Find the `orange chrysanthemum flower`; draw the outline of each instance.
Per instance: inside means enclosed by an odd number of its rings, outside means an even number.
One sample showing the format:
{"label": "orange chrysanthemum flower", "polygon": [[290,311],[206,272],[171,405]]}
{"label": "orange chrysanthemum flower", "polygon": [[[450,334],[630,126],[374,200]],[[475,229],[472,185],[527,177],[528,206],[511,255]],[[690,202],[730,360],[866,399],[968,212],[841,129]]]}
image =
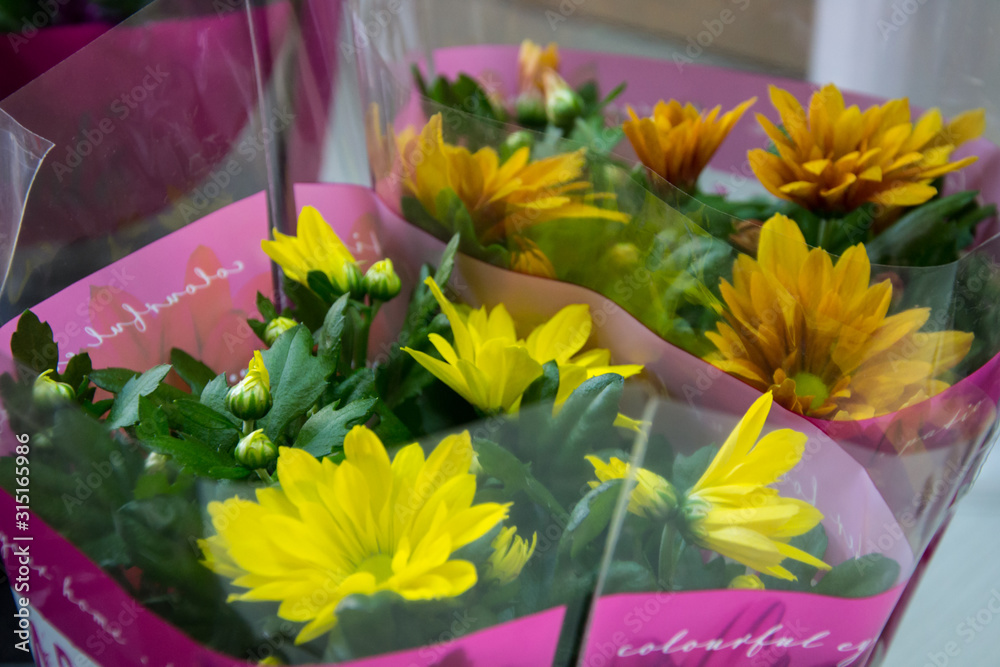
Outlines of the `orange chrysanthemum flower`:
{"label": "orange chrysanthemum flower", "polygon": [[627,214],[594,205],[600,199],[614,196],[589,193],[590,184],[582,178],[585,165],[584,150],[558,154],[541,160],[530,161],[530,148],[522,147],[502,163],[496,150],[486,146],[474,153],[463,147],[450,144],[443,140],[441,114],[435,114],[418,135],[410,127],[396,137],[407,192],[417,198],[430,215],[444,224],[450,224],[447,211],[438,211],[439,194],[451,189],[467,208],[478,236],[484,244],[502,242],[529,227],[554,220],[578,218],[599,218],[625,223],[630,219]]}
{"label": "orange chrysanthemum flower", "polygon": [[658,102],[651,117],[639,118],[630,106],[628,110],[631,119],[623,124],[623,130],[643,164],[670,183],[687,190],[693,189],[700,174],[729,133],[745,112],[757,100],[753,97],[720,117],[721,106],[717,106],[706,113],[700,113],[690,103],[683,106],[675,100]]}
{"label": "orange chrysanthemum flower", "polygon": [[836,262],[821,248],[809,249],[796,223],[779,213],[763,224],[757,260],[741,254],[733,266],[733,284],[723,280],[720,290],[726,306],[716,332],[706,334],[719,351],[708,356],[706,360],[762,391],[773,391],[777,403],[799,414],[835,419],[863,419],[895,411],[933,396],[949,386],[938,377],[958,364],[969,351],[974,335],[959,331],[919,332],[930,316],[928,308],[914,308],[887,317],[893,289],[889,279],[870,286],[871,267],[863,243],[848,249]]}
{"label": "orange chrysanthemum flower", "polygon": [[908,100],[904,98],[873,106],[863,112],[856,106],[846,107],[841,92],[831,84],[814,93],[807,113],[790,93],[774,86],[770,88],[771,101],[781,116],[783,127],[779,128],[759,113],[757,119],[774,144],[777,154],[758,149],[749,152],[750,165],[759,180],[773,194],[815,212],[846,213],[869,201],[888,206],[912,206],[924,203],[938,192],[930,183],[933,179],[971,164],[975,157],[949,162],[952,153],[957,146],[980,135],[984,130],[985,116],[983,108],[963,113],[945,126],[937,108],[929,111],[912,124]]}
{"label": "orange chrysanthemum flower", "polygon": [[521,44],[518,59],[518,92],[523,93],[533,89],[543,93],[543,80],[545,73],[550,71],[554,72],[558,70],[559,64],[558,48],[556,43],[549,43],[544,49],[538,44],[526,39]]}

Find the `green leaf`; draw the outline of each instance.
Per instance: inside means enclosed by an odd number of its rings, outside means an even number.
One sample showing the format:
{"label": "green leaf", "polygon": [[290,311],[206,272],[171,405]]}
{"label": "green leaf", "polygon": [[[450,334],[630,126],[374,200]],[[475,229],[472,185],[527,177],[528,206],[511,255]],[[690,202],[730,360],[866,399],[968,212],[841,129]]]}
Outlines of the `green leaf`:
{"label": "green leaf", "polygon": [[659,587],[658,583],[649,568],[633,561],[621,560],[614,560],[608,569],[602,594],[606,595],[619,593],[656,591]]}
{"label": "green leaf", "polygon": [[616,479],[605,482],[588,492],[577,504],[571,512],[561,543],[569,542],[571,556],[575,558],[587,545],[601,534],[608,526],[620,494],[624,487],[624,480]]}
{"label": "green leaf", "polygon": [[594,448],[594,443],[606,441],[613,430],[613,425],[617,416],[625,379],[619,375],[609,373],[586,380],[565,401],[559,413],[553,420],[548,441],[559,443],[558,456],[560,460],[579,459],[585,450]]}
{"label": "green leaf", "polygon": [[55,370],[59,359],[58,348],[54,342],[51,327],[46,323],[42,323],[32,311],[26,310],[19,319],[16,330],[11,337],[11,351],[15,359],[23,368],[30,369],[37,375],[47,370]]}
{"label": "green leaf", "polygon": [[529,465],[522,462],[512,453],[490,440],[477,439],[474,443],[474,448],[478,455],[479,462],[486,474],[500,480],[504,485],[506,497],[512,500],[517,492],[524,491],[532,501],[542,507],[552,516],[566,521],[567,515],[565,510],[548,489],[533,476]]}
{"label": "green leaf", "polygon": [[341,448],[347,434],[354,426],[365,423],[374,412],[378,398],[369,398],[355,401],[338,410],[332,404],[324,407],[309,418],[301,429],[295,442],[295,446],[303,449],[318,458],[326,456],[335,450]]}
{"label": "green leaf", "polygon": [[312,355],[313,339],[308,329],[300,325],[284,333],[271,348],[263,352],[262,356],[270,377],[270,385],[273,404],[268,414],[257,423],[275,444],[291,422],[306,413],[323,393],[327,386],[327,378],[334,369],[334,364],[327,357],[316,357]]}
{"label": "green leaf", "polygon": [[456,254],[461,240],[459,235],[455,234],[450,239],[439,261],[437,269],[434,274],[434,280],[437,285],[442,288],[446,285],[453,271]]}
{"label": "green leaf", "polygon": [[108,427],[113,429],[125,426],[131,426],[139,420],[139,397],[151,394],[158,386],[170,370],[172,366],[165,364],[153,367],[137,378],[133,378],[127,381],[121,391],[116,397],[107,420]]}
{"label": "green leaf", "polygon": [[110,367],[112,368],[99,369],[93,370],[90,375],[90,381],[99,388],[114,394],[120,394],[127,382],[140,374],[138,372],[128,369]]}
{"label": "green leaf", "polygon": [[257,292],[256,303],[258,311],[266,323],[278,317],[278,314],[275,306],[271,300],[260,292]]}
{"label": "green leaf", "polygon": [[141,441],[151,450],[170,456],[189,472],[195,475],[217,479],[240,479],[249,475],[252,471],[239,465],[231,454],[217,451],[205,443],[191,439],[182,439],[169,436],[158,436]]}
{"label": "green leaf", "polygon": [[678,454],[673,465],[673,477],[672,481],[675,487],[682,492],[686,492],[694,486],[711,463],[718,451],[718,447],[702,447],[690,455]]}
{"label": "green leaf", "polygon": [[536,379],[524,392],[521,403],[521,407],[543,402],[551,404],[555,401],[557,395],[559,383],[559,373],[557,361],[550,361],[543,365],[543,374]]}
{"label": "green leaf", "polygon": [[226,416],[207,406],[193,399],[184,399],[162,406],[172,428],[181,433],[192,437],[219,451],[231,451],[240,439],[240,432]]}
{"label": "green leaf", "polygon": [[307,326],[312,332],[321,327],[329,306],[330,305],[308,287],[286,278],[283,285],[286,294],[296,306],[293,312],[295,318]]}
{"label": "green leaf", "polygon": [[146,397],[141,396],[138,403],[139,411],[139,423],[135,434],[141,439],[150,439],[159,436],[168,436],[170,433],[170,425],[166,415],[162,407],[158,406]]}
{"label": "green leaf", "polygon": [[225,399],[229,389],[225,374],[219,374],[206,385],[200,395],[200,403],[225,416],[231,423],[238,425],[242,425],[241,421],[229,413],[225,406]]}
{"label": "green leaf", "polygon": [[721,557],[714,557],[706,563],[703,559],[701,551],[697,546],[688,543],[682,550],[675,569],[673,580],[673,589],[686,591],[695,590],[721,589],[727,587],[725,560]]}
{"label": "green leaf", "polygon": [[379,421],[372,429],[387,448],[404,444],[413,440],[415,436],[408,428],[380,398],[376,403],[374,414],[378,416]]}
{"label": "green leaf", "polygon": [[307,278],[309,288],[326,303],[333,303],[340,295],[340,291],[334,286],[329,277],[324,272],[315,270],[308,273]]}
{"label": "green leaf", "polygon": [[216,373],[203,363],[179,348],[172,348],[170,355],[170,361],[172,366],[184,382],[186,382],[195,396],[199,396],[207,384],[216,377]]}
{"label": "green leaf", "polygon": [[845,561],[826,573],[817,585],[812,589],[814,593],[847,598],[858,598],[874,596],[891,588],[899,577],[900,567],[897,562],[878,553],[872,553],[862,557]]}
{"label": "green leaf", "polygon": [[342,344],[342,340],[347,322],[344,314],[349,302],[350,295],[344,294],[336,300],[327,312],[322,326],[319,330],[317,336],[318,355],[329,357],[334,364],[338,361]]}
{"label": "green leaf", "polygon": [[92,364],[88,353],[84,352],[75,355],[71,357],[64,371],[60,375],[60,381],[64,382],[75,389],[79,396],[85,382],[88,382],[88,377],[92,370]]}

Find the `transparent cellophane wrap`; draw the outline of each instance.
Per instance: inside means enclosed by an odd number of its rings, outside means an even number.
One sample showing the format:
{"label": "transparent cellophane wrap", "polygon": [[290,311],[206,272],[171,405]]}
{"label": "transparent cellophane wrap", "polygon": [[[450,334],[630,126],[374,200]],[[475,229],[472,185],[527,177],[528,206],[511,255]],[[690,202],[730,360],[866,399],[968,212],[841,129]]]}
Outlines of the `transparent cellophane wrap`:
{"label": "transparent cellophane wrap", "polygon": [[[395,201],[375,184],[382,203],[363,190],[315,186],[292,191],[290,185],[316,176],[289,174],[319,150],[306,143],[297,161],[288,134],[273,143],[266,132],[281,133],[279,88],[289,72],[245,55],[288,53],[280,47],[282,4],[194,17],[171,11],[141,16],[91,48],[92,69],[58,69],[3,104],[25,126],[53,140],[58,165],[45,163],[25,211],[26,225],[5,295],[7,326],[27,306],[69,315],[53,330],[62,355],[100,342],[95,364],[150,368],[179,344],[217,370],[239,372],[257,342],[240,323],[253,312],[253,292],[272,294],[270,268],[255,246],[270,225],[288,225],[287,208],[315,202],[344,237],[377,239],[369,249],[393,256],[406,284],[413,286],[420,262],[436,262],[445,244],[393,216]],[[154,497],[120,512],[145,457],[123,438],[107,436],[90,418],[71,407],[46,415],[8,406],[12,426],[4,436],[28,433],[39,467],[92,514],[93,525],[68,514],[78,506],[59,495],[42,496],[32,511],[59,531],[38,527],[36,580],[52,595],[37,597],[36,638],[46,653],[83,651],[100,665],[175,649],[178,663],[217,664],[253,658],[284,650],[301,659],[270,610],[226,603],[223,583],[199,566],[192,539],[205,535],[205,502],[241,492],[234,487],[197,483],[177,513],[163,512]],[[969,377],[935,399],[869,423],[849,423],[839,432],[776,409],[767,428],[790,425],[810,435],[806,458],[782,485],[784,494],[812,499],[824,514],[831,565],[876,552],[899,563],[899,575],[880,599],[846,601],[866,611],[858,627],[826,627],[830,599],[809,592],[803,608],[787,602],[797,594],[778,591],[718,591],[710,607],[757,637],[786,618],[832,633],[828,642],[846,658],[864,659],[920,555],[981,462],[996,419],[991,367],[983,362]],[[438,643],[413,655],[384,657],[386,664],[434,664],[453,654],[463,664],[488,664],[493,647],[531,636],[514,664],[534,664],[546,654],[562,665],[581,655],[598,662],[653,642],[660,651],[680,629],[701,642],[726,637],[715,626],[676,625],[676,618],[636,624],[613,606],[635,590],[623,590],[613,573],[628,564],[626,494],[620,494],[606,526],[570,570],[580,581],[572,595],[559,597],[551,579],[565,526],[538,512],[518,530],[537,530],[541,545],[507,617],[469,621],[456,633],[452,614],[406,641]],[[460,257],[452,287],[471,303],[505,303],[522,322],[536,323],[567,303],[589,303],[596,322],[594,344],[610,348],[616,363],[642,362],[674,398],[634,398],[631,413],[651,422],[650,440],[685,454],[719,442],[756,396],[752,390],[664,341],[636,303],[617,303],[581,286],[511,273],[469,257]],[[978,290],[955,277],[971,270],[972,261],[924,270],[893,269],[904,285],[919,279],[935,287],[933,294],[943,328],[958,328],[957,291],[980,293],[993,277],[989,241],[969,257],[980,256]],[[662,231],[692,243],[691,254],[737,251],[703,231],[681,212],[618,179],[620,207],[647,208],[653,237]],[[408,64],[388,79],[365,60],[365,90],[387,121],[381,136],[426,119],[428,108],[410,93]],[[222,270],[229,282],[225,289],[194,291],[202,303],[180,307],[172,317],[146,317],[156,337],[100,337],[148,300],[199,284]],[[512,452],[536,464],[538,479],[564,488],[567,510],[587,492],[583,453],[604,452],[606,444],[582,439],[576,451],[557,451],[567,464],[555,470],[548,454],[508,444]],[[131,553],[143,566],[128,572],[114,571],[116,557],[94,538],[144,530],[171,537],[172,548]],[[204,50],[171,48],[178,60],[170,69],[153,66],[155,34],[179,23],[198,23]],[[667,607],[682,615],[711,593],[669,593],[649,588],[640,608],[648,620]],[[124,592],[144,577],[171,577],[181,588],[143,608]],[[111,66],[137,68],[108,79],[113,90],[88,94],[76,113],[65,114],[69,92]],[[637,466],[663,467],[663,450],[641,436],[617,453]],[[785,646],[793,664],[815,664],[804,634]],[[496,421],[472,429],[519,431],[534,416],[528,411],[508,427]],[[356,635],[357,654],[377,650],[378,635]],[[12,505],[5,514],[7,545],[17,533]],[[71,308],[43,300],[69,287]],[[710,656],[724,665],[747,654],[743,652]],[[164,623],[159,614],[182,619],[180,630]],[[484,127],[500,141],[507,129]],[[163,566],[176,557],[190,569]],[[381,328],[393,335],[390,310]],[[233,111],[233,99],[244,100],[244,112]],[[174,80],[187,94],[167,91]],[[161,157],[158,148],[184,147]],[[208,124],[204,134],[190,114]],[[134,80],[126,91],[115,82]]]}
{"label": "transparent cellophane wrap", "polygon": [[[572,87],[594,81],[601,97],[623,82],[626,88],[605,110],[611,126],[626,119],[626,105],[648,114],[659,99],[673,98],[705,110],[720,105],[724,111],[756,96],[753,110],[781,123],[767,103],[769,85],[781,86],[806,106],[816,84],[776,76],[758,63],[736,60],[741,69],[761,69],[765,75],[723,69],[681,56],[666,61],[587,50],[594,40],[589,27],[559,8],[505,12],[488,3],[473,2],[460,13],[429,2],[400,3],[352,2],[357,57],[366,113],[374,189],[384,205],[396,213],[388,243],[403,257],[431,255],[453,232],[462,231],[465,252],[464,293],[472,303],[503,304],[517,317],[540,318],[569,303],[586,302],[605,324],[595,327],[596,344],[610,349],[617,363],[642,363],[673,398],[704,409],[749,402],[758,392],[701,359],[714,350],[704,335],[706,328],[685,315],[688,305],[713,300],[702,291],[728,279],[744,244],[717,231],[760,227],[738,219],[648,173],[645,188],[628,173],[638,159],[626,141],[608,131],[574,143],[535,133],[531,142],[545,156],[587,149],[587,164],[579,178],[588,193],[614,196],[608,208],[627,214],[627,226],[599,219],[571,219],[532,225],[530,220],[505,238],[484,239],[481,228],[463,212],[450,219],[417,203],[413,185],[426,155],[407,153],[406,145],[439,113],[445,142],[460,142],[472,151],[487,147],[502,156],[512,134],[526,130],[423,98],[413,75],[418,70],[427,83],[464,74],[475,78],[492,101],[512,112],[518,89],[518,43],[525,38],[560,44],[560,72]],[[959,331],[975,334],[971,350],[958,365],[941,360],[950,387],[929,400],[866,419],[802,419],[837,442],[864,466],[895,516],[917,560],[946,523],[956,501],[971,484],[991,445],[998,394],[997,355],[1000,343],[991,332],[996,313],[998,238],[995,218],[982,223],[957,261],[927,266],[905,266],[891,247],[906,240],[889,235],[871,245],[870,282],[893,281],[891,315],[915,308],[929,309],[924,332]],[[700,180],[701,192],[743,200],[763,193],[747,160],[747,150],[766,147],[767,140],[748,113],[723,143]],[[992,142],[980,138],[959,148],[954,157],[977,156],[977,163],[943,178],[942,195],[972,190],[982,206],[1000,201],[995,178],[1000,153]],[[950,53],[938,73],[951,82],[940,102],[921,86],[914,99],[952,114],[974,106],[985,106],[988,129],[996,116],[995,101],[977,87],[954,83],[969,59]],[[526,247],[536,248],[549,260],[555,276],[540,278],[508,271]],[[871,220],[845,226],[842,248],[870,240]],[[814,49],[815,76],[848,77],[845,69],[830,68],[818,36]],[[845,104],[866,108],[885,99],[850,91],[843,85]],[[899,346],[885,375],[899,371],[912,353]],[[629,244],[639,257],[620,262],[620,245]],[[758,19],[782,21],[759,7]],[[658,638],[662,646],[674,633],[663,630]],[[611,48],[628,51],[632,47],[620,41]]]}

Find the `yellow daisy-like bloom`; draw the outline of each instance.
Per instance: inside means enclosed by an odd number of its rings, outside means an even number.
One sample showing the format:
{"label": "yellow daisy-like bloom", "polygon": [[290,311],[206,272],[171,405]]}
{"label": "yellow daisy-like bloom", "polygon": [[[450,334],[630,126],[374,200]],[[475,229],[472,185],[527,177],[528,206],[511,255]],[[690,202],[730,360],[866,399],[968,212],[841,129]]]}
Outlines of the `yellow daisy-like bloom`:
{"label": "yellow daisy-like bloom", "polygon": [[749,151],[750,165],[760,182],[773,194],[812,211],[846,213],[870,201],[886,206],[913,206],[926,202],[938,192],[930,183],[933,179],[971,164],[975,156],[949,163],[950,156],[957,146],[980,135],[985,127],[985,111],[981,109],[963,113],[945,127],[938,109],[931,109],[913,124],[907,99],[897,99],[862,111],[856,106],[846,107],[841,92],[831,83],[812,95],[807,113],[790,93],[774,86],[770,87],[771,100],[781,117],[783,128],[779,128],[759,113],[757,119],[774,144],[778,155],[759,149]]}
{"label": "yellow daisy-like bloom", "polygon": [[803,455],[807,436],[791,429],[779,429],[759,438],[773,401],[769,393],[757,399],[731,433],[703,475],[687,493],[682,508],[686,521],[685,536],[696,544],[746,565],[754,570],[782,579],[795,580],[794,575],[779,564],[787,557],[822,569],[831,569],[828,565],[808,553],[787,544],[788,540],[812,530],[824,517],[817,509],[805,501],[783,497],[770,486],[798,464]]}
{"label": "yellow daisy-like bloom", "polygon": [[517,412],[522,394],[542,373],[542,365],[555,360],[561,373],[556,402],[556,410],[585,380],[608,373],[616,373],[626,378],[641,372],[642,365],[610,365],[610,352],[605,349],[596,349],[578,354],[590,337],[592,323],[587,305],[566,306],[549,320],[532,331],[526,340],[518,339],[514,320],[501,303],[490,311],[483,307],[465,313],[447,299],[431,278],[425,280],[451,325],[455,342],[454,347],[439,335],[431,334],[429,339],[442,357],[443,361],[416,350],[404,348],[414,359],[473,405],[487,412]]}
{"label": "yellow daisy-like bloom", "polygon": [[261,248],[273,261],[280,265],[289,279],[307,285],[309,271],[320,271],[327,275],[332,283],[343,292],[351,291],[352,283],[360,279],[356,264],[356,260],[318,210],[311,206],[305,206],[300,213],[296,236],[289,236],[273,230],[274,240],[261,240]]}
{"label": "yellow daisy-like bloom", "polygon": [[721,107],[717,106],[703,114],[690,104],[682,105],[676,100],[658,102],[651,117],[639,118],[630,106],[628,110],[631,120],[624,122],[622,128],[642,163],[651,170],[672,184],[689,191],[693,189],[701,172],[707,165],[723,141],[748,108],[757,101],[753,97],[720,116]]}
{"label": "yellow daisy-like bloom", "polygon": [[447,212],[437,210],[438,194],[451,189],[469,210],[478,237],[485,244],[501,242],[529,227],[554,220],[577,218],[601,218],[625,223],[630,218],[624,213],[598,207],[593,204],[601,195],[585,194],[591,185],[580,179],[585,165],[584,149],[531,162],[529,147],[518,148],[502,165],[497,150],[486,146],[474,153],[463,147],[450,145],[443,140],[441,114],[434,114],[418,136],[412,131],[400,133],[397,140],[404,178],[404,188],[418,199],[428,214],[446,225],[452,221],[443,219]]}
{"label": "yellow daisy-like bloom", "polygon": [[237,497],[209,504],[208,510],[217,534],[200,541],[205,565],[247,592],[231,596],[231,600],[280,602],[278,616],[304,625],[295,642],[304,643],[328,632],[337,625],[337,606],[348,595],[393,591],[407,600],[425,600],[459,596],[478,582],[475,564],[451,557],[455,551],[485,535],[507,516],[507,506],[496,503],[473,504],[477,478],[469,472],[473,450],[468,432],[444,438],[427,458],[417,443],[402,448],[391,461],[380,439],[362,425],[351,430],[344,442],[345,461],[318,460],[301,449],[281,448],[277,466],[280,487],[258,488],[256,502]]}
{"label": "yellow daisy-like bloom", "polygon": [[553,42],[548,44],[544,49],[538,44],[526,39],[521,44],[518,57],[518,92],[523,92],[533,89],[543,92],[543,78],[546,71],[558,71],[560,61],[557,44]]}
{"label": "yellow daisy-like bloom", "polygon": [[[661,476],[646,469],[640,468],[635,471],[635,485],[629,497],[628,511],[638,516],[659,521],[664,521],[671,517],[677,507],[677,494],[672,484]],[[615,457],[611,457],[607,463],[589,454],[586,459],[594,468],[598,481],[587,482],[592,489],[609,480],[630,478],[633,469],[631,465]]]}
{"label": "yellow daisy-like bloom", "polygon": [[766,222],[761,230],[757,261],[742,254],[733,265],[733,284],[722,280],[721,293],[726,307],[716,331],[705,334],[718,350],[705,359],[763,392],[773,391],[778,404],[799,414],[836,419],[863,419],[895,411],[939,393],[949,385],[937,377],[960,363],[971,347],[973,334],[955,331],[919,333],[931,314],[928,308],[914,308],[887,317],[893,289],[889,280],[870,286],[871,268],[863,243],[848,249],[835,264],[823,248],[809,249],[796,223],[779,213]]}
{"label": "yellow daisy-like bloom", "polygon": [[531,542],[516,535],[516,527],[507,527],[502,529],[491,544],[493,551],[486,563],[486,579],[495,581],[501,584],[511,583],[518,577],[535,550],[537,543],[537,533],[533,534]]}

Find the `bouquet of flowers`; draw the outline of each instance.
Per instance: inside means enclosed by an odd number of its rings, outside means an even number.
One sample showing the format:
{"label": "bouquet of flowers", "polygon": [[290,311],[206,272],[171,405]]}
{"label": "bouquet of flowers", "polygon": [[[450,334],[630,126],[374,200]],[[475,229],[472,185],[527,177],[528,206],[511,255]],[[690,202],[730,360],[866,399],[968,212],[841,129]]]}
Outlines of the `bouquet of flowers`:
{"label": "bouquet of flowers", "polygon": [[[396,21],[372,38],[361,2],[354,4],[356,45],[373,187],[310,183],[324,156],[316,109],[302,125],[299,112],[313,97],[294,86],[314,54],[300,38],[322,23],[281,3],[233,10],[251,18],[239,27],[226,12],[205,24],[256,55],[251,66],[226,65],[211,82],[247,94],[238,114],[171,68],[162,86],[168,118],[199,112],[221,124],[216,152],[191,134],[178,171],[131,174],[151,111],[140,107],[128,132],[105,133],[110,150],[61,196],[44,167],[27,192],[47,145],[5,120],[0,168],[20,175],[0,200],[16,239],[0,337],[10,345],[0,385],[7,422],[0,468],[0,533],[24,635],[39,662],[86,659],[99,664],[246,664],[470,665],[509,664],[865,664],[874,658],[925,550],[988,451],[1000,390],[990,293],[998,287],[987,171],[995,147],[981,141],[983,114],[973,111],[946,122],[933,110],[911,124],[909,107],[694,65],[674,73],[673,100],[658,100],[669,64],[537,45],[408,50]],[[84,216],[108,217],[53,253],[34,226],[75,197]],[[748,194],[707,164],[742,153],[760,187]],[[768,94],[781,118],[757,117],[771,145],[747,132],[746,111]],[[78,120],[83,137],[99,124],[114,96],[97,95]],[[99,207],[89,183],[116,192],[142,182],[130,204]],[[55,157],[74,144],[25,119],[31,88],[8,109],[37,133],[56,138]],[[36,84],[36,96],[80,75],[71,62]],[[107,251],[63,265],[81,247]],[[194,94],[189,107],[178,100],[176,82]]]}

